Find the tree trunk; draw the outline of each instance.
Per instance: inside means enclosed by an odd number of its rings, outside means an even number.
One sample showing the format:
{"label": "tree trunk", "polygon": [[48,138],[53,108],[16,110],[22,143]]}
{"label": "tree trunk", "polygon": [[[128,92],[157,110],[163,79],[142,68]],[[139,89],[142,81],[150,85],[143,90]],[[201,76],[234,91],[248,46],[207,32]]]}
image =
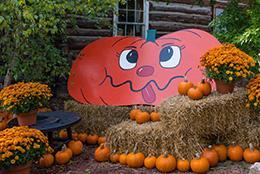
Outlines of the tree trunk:
{"label": "tree trunk", "polygon": [[9,86],[12,82],[13,77],[12,72],[13,69],[15,64],[15,58],[13,58],[10,63],[9,67],[5,76],[4,83],[4,87]]}

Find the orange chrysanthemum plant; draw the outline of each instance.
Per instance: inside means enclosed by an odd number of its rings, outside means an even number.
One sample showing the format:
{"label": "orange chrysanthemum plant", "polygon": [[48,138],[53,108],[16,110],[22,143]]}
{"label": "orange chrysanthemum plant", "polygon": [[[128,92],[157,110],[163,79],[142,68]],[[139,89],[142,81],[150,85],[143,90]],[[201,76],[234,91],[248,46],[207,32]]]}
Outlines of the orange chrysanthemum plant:
{"label": "orange chrysanthemum plant", "polygon": [[256,109],[259,110],[260,110],[260,74],[257,74],[254,78],[250,80],[247,86],[247,88],[248,100],[247,107],[251,107]]}
{"label": "orange chrysanthemum plant", "polygon": [[36,160],[37,160],[46,153],[52,153],[53,149],[49,146],[48,142],[48,138],[40,131],[35,129],[29,128],[26,126],[22,126],[20,127],[16,127],[5,129],[4,131],[0,131],[0,169],[8,169],[13,167],[18,166],[24,165],[31,161]]}
{"label": "orange chrysanthemum plant", "polygon": [[52,96],[51,90],[48,86],[48,85],[38,83],[34,83],[30,82],[29,83],[19,82],[19,83],[5,87],[0,92],[0,109],[2,109],[10,113],[17,114],[23,113],[27,113],[35,110],[40,107],[48,106],[48,102]]}
{"label": "orange chrysanthemum plant", "polygon": [[210,78],[218,80],[221,80],[227,83],[237,81],[243,78],[251,78],[254,74],[252,71],[256,64],[255,60],[251,57],[239,49],[234,46],[236,45],[230,44],[224,44],[222,45],[217,47],[209,50],[207,53],[202,56],[200,61],[201,65],[201,66],[205,67],[206,75]]}

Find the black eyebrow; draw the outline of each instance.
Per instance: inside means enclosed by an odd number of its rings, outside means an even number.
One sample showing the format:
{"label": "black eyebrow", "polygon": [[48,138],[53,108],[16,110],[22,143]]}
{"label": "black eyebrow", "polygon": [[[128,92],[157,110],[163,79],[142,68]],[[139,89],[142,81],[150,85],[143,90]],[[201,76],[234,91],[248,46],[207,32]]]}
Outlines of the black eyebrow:
{"label": "black eyebrow", "polygon": [[160,47],[163,47],[167,45],[174,45],[174,43],[167,43],[165,44],[164,44]]}
{"label": "black eyebrow", "polygon": [[117,40],[117,41],[113,43],[112,47],[113,47],[119,42],[125,39],[128,39],[130,37],[124,37]]}
{"label": "black eyebrow", "polygon": [[180,39],[176,38],[159,38],[159,40],[164,39],[162,40],[169,39],[178,41],[182,41]]}
{"label": "black eyebrow", "polygon": [[123,49],[134,48],[136,49],[138,47],[134,46],[128,46]]}

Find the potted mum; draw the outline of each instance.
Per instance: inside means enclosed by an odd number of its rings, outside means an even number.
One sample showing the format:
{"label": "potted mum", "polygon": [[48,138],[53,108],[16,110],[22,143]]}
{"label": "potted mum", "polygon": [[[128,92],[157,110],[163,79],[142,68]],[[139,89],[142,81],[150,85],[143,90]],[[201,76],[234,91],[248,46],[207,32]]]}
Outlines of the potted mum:
{"label": "potted mum", "polygon": [[10,113],[15,114],[17,117],[19,125],[31,125],[36,123],[36,112],[37,108],[47,106],[51,96],[52,96],[51,91],[48,85],[37,83],[31,83],[33,82],[27,83],[21,82],[16,84],[8,86],[4,88],[0,91],[0,107],[4,110]]}
{"label": "potted mum", "polygon": [[52,153],[53,149],[49,146],[48,142],[48,138],[40,131],[35,129],[29,128],[26,126],[19,126],[21,127],[16,127],[5,129],[4,131],[0,131],[0,171],[5,174],[29,174],[31,169],[32,161],[37,160],[42,156],[47,153]]}
{"label": "potted mum", "polygon": [[224,94],[228,93],[232,93],[234,89],[235,82],[244,78],[251,78],[254,74],[252,71],[253,67],[255,67],[256,63],[254,59],[239,49],[234,46],[236,45],[230,44],[224,44],[215,48],[211,49],[201,57],[200,63],[205,69],[206,76],[214,80],[216,84],[216,90],[220,93]]}
{"label": "potted mum", "polygon": [[247,86],[247,90],[248,100],[247,106],[248,108],[250,107],[255,108],[255,109],[260,111],[260,74],[257,74],[255,77],[250,80]]}

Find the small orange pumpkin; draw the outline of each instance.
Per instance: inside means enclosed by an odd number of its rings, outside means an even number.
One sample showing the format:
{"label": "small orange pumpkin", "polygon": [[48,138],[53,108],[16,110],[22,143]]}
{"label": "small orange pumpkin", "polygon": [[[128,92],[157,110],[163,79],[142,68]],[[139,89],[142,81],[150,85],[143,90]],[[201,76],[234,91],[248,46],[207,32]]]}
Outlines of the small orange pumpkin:
{"label": "small orange pumpkin", "polygon": [[62,139],[64,139],[68,138],[68,134],[67,131],[63,130],[62,129],[59,133],[59,137]]}
{"label": "small orange pumpkin", "polygon": [[78,135],[78,139],[83,143],[85,143],[87,140],[88,135],[85,133],[79,133]]}
{"label": "small orange pumpkin", "polygon": [[147,122],[150,121],[150,116],[148,112],[138,112],[135,117],[136,121],[138,124],[142,124]]}
{"label": "small orange pumpkin", "polygon": [[73,132],[72,135],[72,139],[74,140],[78,140],[78,133],[77,132]]}
{"label": "small orange pumpkin", "polygon": [[88,135],[86,139],[87,143],[92,145],[97,144],[99,136],[98,138],[98,135],[94,135],[96,134],[92,135]]}
{"label": "small orange pumpkin", "polygon": [[130,114],[130,119],[134,121],[137,113],[139,112],[143,112],[139,109],[133,109],[131,110],[129,116]]}
{"label": "small orange pumpkin", "polygon": [[178,87],[178,91],[180,95],[187,95],[188,91],[192,86],[193,88],[193,84],[190,82],[185,78],[185,80],[184,81],[179,83]]}
{"label": "small orange pumpkin", "polygon": [[209,146],[209,147],[204,149],[201,155],[201,157],[203,157],[207,158],[208,162],[209,160],[210,167],[214,167],[217,166],[219,160],[218,157],[218,153],[211,147],[213,146]]}
{"label": "small orange pumpkin", "polygon": [[227,157],[227,149],[225,145],[221,144],[216,144],[218,145],[214,145],[213,148],[218,154],[219,161],[222,162],[226,161]]}
{"label": "small orange pumpkin", "polygon": [[137,145],[135,145],[133,152],[128,154],[126,160],[126,164],[127,162],[128,167],[133,168],[139,168],[143,166],[145,157],[143,153],[140,152],[136,153],[137,147]]}
{"label": "small orange pumpkin", "polygon": [[246,148],[244,152],[243,153],[243,157],[245,161],[252,164],[256,162],[259,162],[260,160],[260,151],[254,148],[254,147],[251,142],[249,145],[249,148]]}
{"label": "small orange pumpkin", "polygon": [[119,159],[119,163],[122,165],[126,165],[127,163],[127,152],[125,153],[120,155]]}
{"label": "small orange pumpkin", "polygon": [[74,155],[78,155],[82,153],[83,151],[83,143],[81,141],[75,140],[73,140],[69,142],[68,145],[68,146],[71,150],[73,154]]}
{"label": "small orange pumpkin", "polygon": [[106,137],[104,136],[102,136],[98,138],[98,143],[99,145],[105,143],[106,141]]}
{"label": "small orange pumpkin", "polygon": [[148,169],[153,169],[154,168],[156,164],[156,159],[158,159],[154,156],[149,155],[149,156],[145,158],[144,162],[144,166]]}
{"label": "small orange pumpkin", "polygon": [[156,121],[160,121],[160,114],[157,112],[153,112],[150,114],[151,120],[151,121],[156,122]]}
{"label": "small orange pumpkin", "polygon": [[0,124],[0,131],[1,131],[7,128],[7,124],[6,121],[1,121]]}
{"label": "small orange pumpkin", "polygon": [[212,88],[210,83],[206,81],[204,80],[206,79],[202,79],[202,80],[197,86],[200,91],[201,89],[201,93],[202,92],[204,96],[207,96],[211,94],[211,92]]}
{"label": "small orange pumpkin", "polygon": [[188,97],[193,100],[198,100],[202,98],[203,97],[203,93],[201,92],[199,88],[195,87],[193,87],[189,89],[187,95],[188,93]]}
{"label": "small orange pumpkin", "polygon": [[41,168],[45,168],[50,167],[53,165],[54,161],[54,156],[51,154],[45,154],[44,156],[43,154],[43,158],[42,156],[39,161],[39,165]]}
{"label": "small orange pumpkin", "polygon": [[61,164],[65,164],[69,162],[72,156],[72,151],[64,145],[62,148],[62,150],[57,152],[55,155],[55,159],[57,163],[63,165]]}
{"label": "small orange pumpkin", "polygon": [[119,162],[120,155],[118,154],[117,154],[114,150],[112,154],[110,154],[110,160],[112,163],[116,163]]}
{"label": "small orange pumpkin", "polygon": [[201,174],[206,173],[209,171],[210,165],[207,159],[208,158],[202,157],[201,158],[199,154],[196,154],[196,157],[191,160],[190,165],[191,170],[195,173]]}
{"label": "small orange pumpkin", "polygon": [[167,154],[169,153],[164,153],[164,154],[159,156],[156,160],[156,166],[157,170],[163,173],[171,172],[175,170],[176,166],[176,160],[174,156]]}
{"label": "small orange pumpkin", "polygon": [[233,161],[237,162],[242,160],[243,158],[243,150],[241,146],[237,145],[235,145],[234,143],[228,147],[228,156],[231,161]]}
{"label": "small orange pumpkin", "polygon": [[108,161],[110,156],[110,154],[109,156],[110,152],[109,148],[104,145],[106,144],[101,144],[95,151],[94,155],[94,159],[99,162],[101,162]]}
{"label": "small orange pumpkin", "polygon": [[187,160],[183,159],[181,160],[177,160],[177,167],[178,171],[182,172],[186,172],[189,171],[190,165],[189,161]]}

